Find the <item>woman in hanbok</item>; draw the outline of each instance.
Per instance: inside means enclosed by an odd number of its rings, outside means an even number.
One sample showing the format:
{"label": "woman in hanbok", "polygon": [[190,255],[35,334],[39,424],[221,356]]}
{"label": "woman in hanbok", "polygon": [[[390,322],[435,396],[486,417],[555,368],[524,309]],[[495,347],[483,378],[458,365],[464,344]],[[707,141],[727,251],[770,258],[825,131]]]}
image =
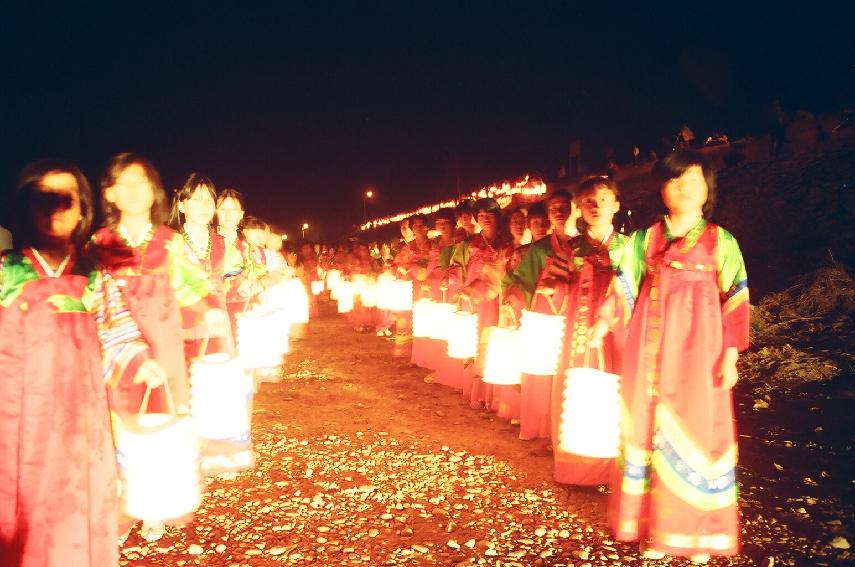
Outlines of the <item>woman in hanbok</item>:
{"label": "woman in hanbok", "polygon": [[112,435],[107,389],[127,382],[155,388],[164,380],[164,374],[150,358],[148,346],[124,305],[117,284],[95,268],[94,263],[78,252],[88,236],[94,213],[93,197],[86,180],[75,166],[60,161],[42,161],[30,165],[21,173],[15,207],[19,218],[14,237],[20,248],[0,255],[0,423],[0,564],[21,567],[106,567],[118,565],[118,526],[117,467]]}
{"label": "woman in hanbok", "polygon": [[[174,196],[169,225],[181,234],[185,244],[185,256],[202,268],[208,277],[211,287],[211,299],[219,303],[220,308],[225,309],[225,275],[239,269],[239,265],[226,267],[226,245],[224,237],[216,233],[212,227],[216,206],[216,192],[211,179],[197,173],[191,173]],[[195,325],[195,313],[184,313],[183,324],[185,347],[185,356],[188,362],[200,354],[199,349],[208,337],[204,325]],[[207,351],[231,350],[231,337],[216,337],[214,341],[207,341]],[[234,256],[230,256],[228,260],[235,260]]]}
{"label": "woman in hanbok", "polygon": [[[203,269],[189,257],[184,238],[163,223],[168,219],[167,199],[157,171],[148,159],[138,154],[124,153],[114,157],[102,179],[102,210],[107,224],[93,235],[88,248],[100,268],[104,269],[119,285],[130,312],[152,348],[154,358],[168,375],[167,386],[170,390],[178,413],[189,412],[189,383],[184,349],[182,320],[194,326],[202,326],[210,336],[227,336],[230,332],[229,318],[216,296],[212,294],[212,285]],[[142,403],[146,388],[139,384],[120,384],[110,391],[111,408],[117,417],[116,426],[121,433],[124,421],[136,415]],[[152,393],[148,407],[149,412],[167,411],[168,405],[163,389]],[[164,532],[164,524],[144,524],[142,531],[147,540],[157,540]],[[170,524],[185,524],[190,517],[169,519]]]}
{"label": "woman in hanbok", "polygon": [[[566,318],[568,298],[570,293],[573,252],[569,241],[578,234],[575,223],[578,214],[571,194],[563,190],[559,190],[547,196],[546,207],[552,230],[550,235],[531,244],[514,270],[506,275],[503,284],[508,302],[517,313],[523,308],[536,312]],[[524,440],[547,439],[551,436],[551,401],[554,372],[538,375],[523,372],[520,391],[520,438]],[[561,362],[560,351],[555,361],[556,369]],[[544,446],[543,451],[551,450]]]}
{"label": "woman in hanbok", "polygon": [[502,231],[500,226],[501,214],[500,205],[493,199],[485,198],[475,202],[473,208],[476,220],[481,230],[456,247],[451,263],[463,267],[463,282],[460,294],[459,306],[463,309],[472,309],[478,316],[478,352],[475,363],[470,365],[465,369],[463,381],[463,397],[468,400],[473,409],[491,409],[493,404],[493,386],[485,383],[481,380],[486,337],[484,330],[498,323],[499,298],[502,279],[504,275],[510,239],[507,230]]}
{"label": "woman in hanbok", "polygon": [[736,384],[738,352],[748,347],[750,314],[746,270],[737,241],[730,233],[706,220],[714,203],[715,176],[702,154],[689,151],[672,154],[657,164],[653,173],[662,180],[661,195],[668,212],[663,219],[630,235],[611,296],[602,309],[592,334],[592,344],[598,344],[608,329],[627,323],[628,330],[621,375],[621,394],[627,412],[619,474],[610,499],[609,521],[618,541],[640,540],[646,557],[687,556],[697,563],[705,563],[711,555],[735,555],[739,549],[739,528],[735,471],[737,447],[731,388]]}
{"label": "woman in hanbok", "polygon": [[244,216],[244,200],[242,194],[234,189],[223,189],[216,199],[216,226],[217,234],[223,237],[225,245],[224,274],[223,290],[227,309],[232,327],[233,335],[236,330],[236,315],[244,311],[250,298],[261,291],[261,286],[256,283],[257,276],[264,273],[265,269],[252,263],[249,257],[249,246],[243,237],[241,224]]}
{"label": "woman in hanbok", "polygon": [[585,456],[568,452],[561,443],[563,430],[575,416],[564,414],[565,392],[567,386],[566,373],[568,368],[595,367],[609,373],[617,373],[620,369],[620,341],[612,334],[607,335],[599,353],[588,346],[588,336],[611,283],[627,238],[613,229],[612,221],[620,206],[618,186],[606,177],[591,177],[582,182],[576,192],[575,201],[584,221],[585,231],[570,240],[569,245],[572,260],[565,313],[567,318],[562,357],[553,380],[551,419],[551,432],[556,481],[560,483],[593,486],[607,484],[613,475],[614,459]]}
{"label": "woman in hanbok", "polygon": [[[455,226],[456,218],[453,210],[445,208],[438,211],[434,221],[434,230],[440,234],[431,241],[431,247],[427,270],[426,282],[429,286],[431,298],[437,302],[449,303],[456,297],[462,284],[463,266],[453,265],[451,261],[458,244],[455,235]],[[430,365],[436,372],[429,380],[455,389],[461,389],[465,361],[448,357],[447,341],[436,339],[432,341],[434,349],[425,356]]]}
{"label": "woman in hanbok", "polygon": [[[507,219],[506,228],[509,238],[505,253],[505,263],[503,277],[514,270],[521,259],[524,247],[522,243],[526,228],[526,215],[520,207],[511,207],[504,212]],[[520,385],[493,385],[492,409],[497,413],[498,417],[510,420],[514,423],[518,423],[520,411]],[[518,314],[502,300],[500,304],[499,319],[497,324],[504,327],[516,327],[518,323]]]}
{"label": "woman in hanbok", "polygon": [[[185,238],[164,224],[168,215],[166,198],[158,172],[146,157],[125,152],[114,157],[102,181],[102,209],[107,225],[95,232],[88,247],[101,268],[106,269],[121,287],[131,313],[152,347],[155,358],[167,373],[175,405],[182,411],[189,410],[189,387],[183,343],[182,320],[205,326],[206,332],[219,336],[228,334],[228,317],[213,292],[207,273],[188,255]],[[145,390],[140,385],[116,390],[110,404],[119,414],[135,414],[139,408]],[[156,400],[153,394],[150,407],[154,411],[165,406],[163,398]]]}

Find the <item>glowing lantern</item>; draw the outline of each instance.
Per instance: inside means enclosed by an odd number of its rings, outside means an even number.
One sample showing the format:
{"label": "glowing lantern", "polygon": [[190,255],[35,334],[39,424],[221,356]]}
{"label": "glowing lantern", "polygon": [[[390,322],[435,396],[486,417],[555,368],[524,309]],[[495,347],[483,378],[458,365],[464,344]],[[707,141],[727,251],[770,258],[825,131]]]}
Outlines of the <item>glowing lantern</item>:
{"label": "glowing lantern", "polygon": [[[117,435],[117,453],[124,480],[124,512],[130,517],[152,522],[158,522],[181,517],[191,513],[197,509],[201,502],[198,440],[189,416],[179,416],[172,413],[144,413],[151,390],[147,390],[140,412],[135,418],[123,421]],[[170,411],[174,411],[171,396],[167,395]]]}
{"label": "glowing lantern", "polygon": [[311,280],[311,291],[314,296],[320,295],[324,290],[324,280]]}
{"label": "glowing lantern", "polygon": [[237,322],[237,346],[241,362],[246,369],[269,368],[281,365],[283,361],[283,355],[288,351],[288,318],[281,310],[265,310],[255,309],[238,315]]}
{"label": "glowing lantern", "polygon": [[431,326],[431,318],[434,312],[432,307],[436,304],[431,300],[426,298],[422,298],[413,303],[413,319],[412,334],[414,338],[426,338],[430,336]]}
{"label": "glowing lantern", "polygon": [[377,279],[377,302],[376,306],[380,309],[389,311],[393,310],[392,299],[393,290],[395,283],[394,277],[388,273],[381,273]]}
{"label": "glowing lantern", "polygon": [[288,323],[307,323],[309,319],[309,297],[300,279],[292,278],[280,282],[264,291],[263,306],[270,310],[283,310]]}
{"label": "glowing lantern", "polygon": [[478,347],[478,321],[477,314],[470,312],[457,311],[451,315],[448,324],[448,357],[459,359],[473,358],[477,355]]}
{"label": "glowing lantern", "polygon": [[326,286],[330,291],[330,295],[331,299],[336,300],[337,298],[337,290],[338,286],[342,280],[341,271],[334,269],[330,269],[327,274],[327,281]]}
{"label": "glowing lantern", "polygon": [[511,328],[494,327],[490,330],[487,342],[485,362],[484,367],[483,382],[490,384],[505,385],[521,384],[521,369],[520,330]]}
{"label": "glowing lantern", "polygon": [[342,281],[338,284],[337,289],[338,313],[348,313],[352,311],[354,306],[353,286],[351,282],[346,281]]}
{"label": "glowing lantern", "polygon": [[368,284],[368,277],[364,274],[353,274],[351,279],[353,286],[353,292],[354,296],[361,296],[366,288]]}
{"label": "glowing lantern", "polygon": [[373,280],[368,280],[361,294],[361,302],[362,306],[368,308],[377,306],[378,300],[378,287],[377,282]]}
{"label": "glowing lantern", "polygon": [[549,315],[531,311],[523,310],[521,319],[520,338],[522,357],[521,371],[526,373],[536,375],[554,375],[557,370],[562,349],[565,321],[565,317],[558,315]]}
{"label": "glowing lantern", "polygon": [[430,320],[429,336],[433,339],[442,340],[448,340],[448,331],[451,319],[454,314],[456,309],[454,305],[449,303],[434,303],[432,307],[432,314]]}
{"label": "glowing lantern", "polygon": [[388,308],[391,311],[408,311],[413,309],[413,282],[408,280],[395,280],[390,287],[390,294]]}
{"label": "glowing lantern", "polygon": [[248,404],[252,394],[252,379],[244,370],[239,360],[227,354],[218,353],[203,356],[195,360],[191,367],[191,414],[194,426],[200,438],[215,440],[227,440],[248,439],[250,432],[250,424]]}
{"label": "glowing lantern", "polygon": [[285,293],[286,302],[285,307],[289,317],[290,322],[294,324],[301,324],[308,323],[309,319],[310,303],[309,296],[301,280],[296,278],[292,278],[283,282]]}
{"label": "glowing lantern", "polygon": [[588,457],[603,458],[617,458],[620,444],[620,409],[619,376],[596,369],[588,368],[572,368],[567,371],[558,435],[559,447],[566,452]]}

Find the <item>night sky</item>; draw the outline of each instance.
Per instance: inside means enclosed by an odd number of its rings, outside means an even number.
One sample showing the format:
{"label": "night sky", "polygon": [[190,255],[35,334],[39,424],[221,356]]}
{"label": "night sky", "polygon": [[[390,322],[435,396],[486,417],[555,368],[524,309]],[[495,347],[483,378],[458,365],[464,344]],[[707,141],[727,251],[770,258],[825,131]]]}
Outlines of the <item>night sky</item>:
{"label": "night sky", "polygon": [[783,2],[750,9],[727,3],[683,2],[670,9],[646,7],[630,13],[614,7],[589,9],[594,3],[501,4],[451,3],[327,3],[266,9],[233,2],[228,8],[159,6],[149,2],[110,5],[109,9],[5,7],[0,28],[4,85],[0,86],[0,170],[4,191],[10,191],[20,168],[29,160],[50,155],[68,157],[79,163],[95,185],[110,156],[120,151],[136,150],[153,158],[170,190],[194,169],[211,176],[218,188],[235,187],[247,194],[249,211],[296,234],[298,222],[309,221],[313,238],[339,236],[362,219],[361,192],[370,185],[377,193],[368,216],[395,212],[529,171],[552,176],[566,159],[569,139],[581,139],[584,160],[592,169],[604,164],[606,148],[612,147],[619,162],[628,159],[631,145],[657,149],[685,122],[701,137],[716,129],[734,136],[763,129],[772,98],[778,94],[787,113],[805,108],[819,114],[852,105],[855,93],[855,2],[812,3],[790,8]]}

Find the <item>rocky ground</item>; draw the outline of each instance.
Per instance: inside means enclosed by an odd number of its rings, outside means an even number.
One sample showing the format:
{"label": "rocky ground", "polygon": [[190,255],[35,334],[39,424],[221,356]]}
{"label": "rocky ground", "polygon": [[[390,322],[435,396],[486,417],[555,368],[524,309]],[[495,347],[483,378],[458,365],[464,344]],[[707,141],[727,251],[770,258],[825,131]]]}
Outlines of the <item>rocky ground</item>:
{"label": "rocky ground", "polygon": [[[195,522],[183,528],[170,528],[161,540],[149,544],[134,532],[122,550],[122,565],[462,565],[680,565],[685,561],[646,561],[639,558],[636,546],[613,542],[604,523],[606,495],[596,490],[561,486],[551,481],[551,460],[517,437],[516,428],[488,413],[472,411],[449,389],[423,381],[427,371],[409,366],[405,345],[354,331],[324,303],[319,317],[312,321],[307,337],[294,345],[280,382],[263,384],[255,402],[253,429],[257,467],[230,480],[210,480]],[[711,565],[832,565],[849,563],[855,484],[851,466],[855,419],[851,410],[854,389],[849,381],[833,395],[821,387],[779,395],[748,380],[737,391],[744,551],[736,558],[711,560]]]}

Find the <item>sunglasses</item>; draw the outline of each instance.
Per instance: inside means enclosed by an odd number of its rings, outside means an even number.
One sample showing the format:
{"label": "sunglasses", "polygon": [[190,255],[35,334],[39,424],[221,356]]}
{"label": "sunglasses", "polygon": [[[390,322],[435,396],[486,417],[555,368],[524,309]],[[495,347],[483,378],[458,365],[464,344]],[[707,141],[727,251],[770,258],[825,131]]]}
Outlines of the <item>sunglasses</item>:
{"label": "sunglasses", "polygon": [[75,202],[75,197],[67,193],[45,192],[37,192],[32,195],[31,200],[32,206],[43,211],[64,211],[72,208]]}

